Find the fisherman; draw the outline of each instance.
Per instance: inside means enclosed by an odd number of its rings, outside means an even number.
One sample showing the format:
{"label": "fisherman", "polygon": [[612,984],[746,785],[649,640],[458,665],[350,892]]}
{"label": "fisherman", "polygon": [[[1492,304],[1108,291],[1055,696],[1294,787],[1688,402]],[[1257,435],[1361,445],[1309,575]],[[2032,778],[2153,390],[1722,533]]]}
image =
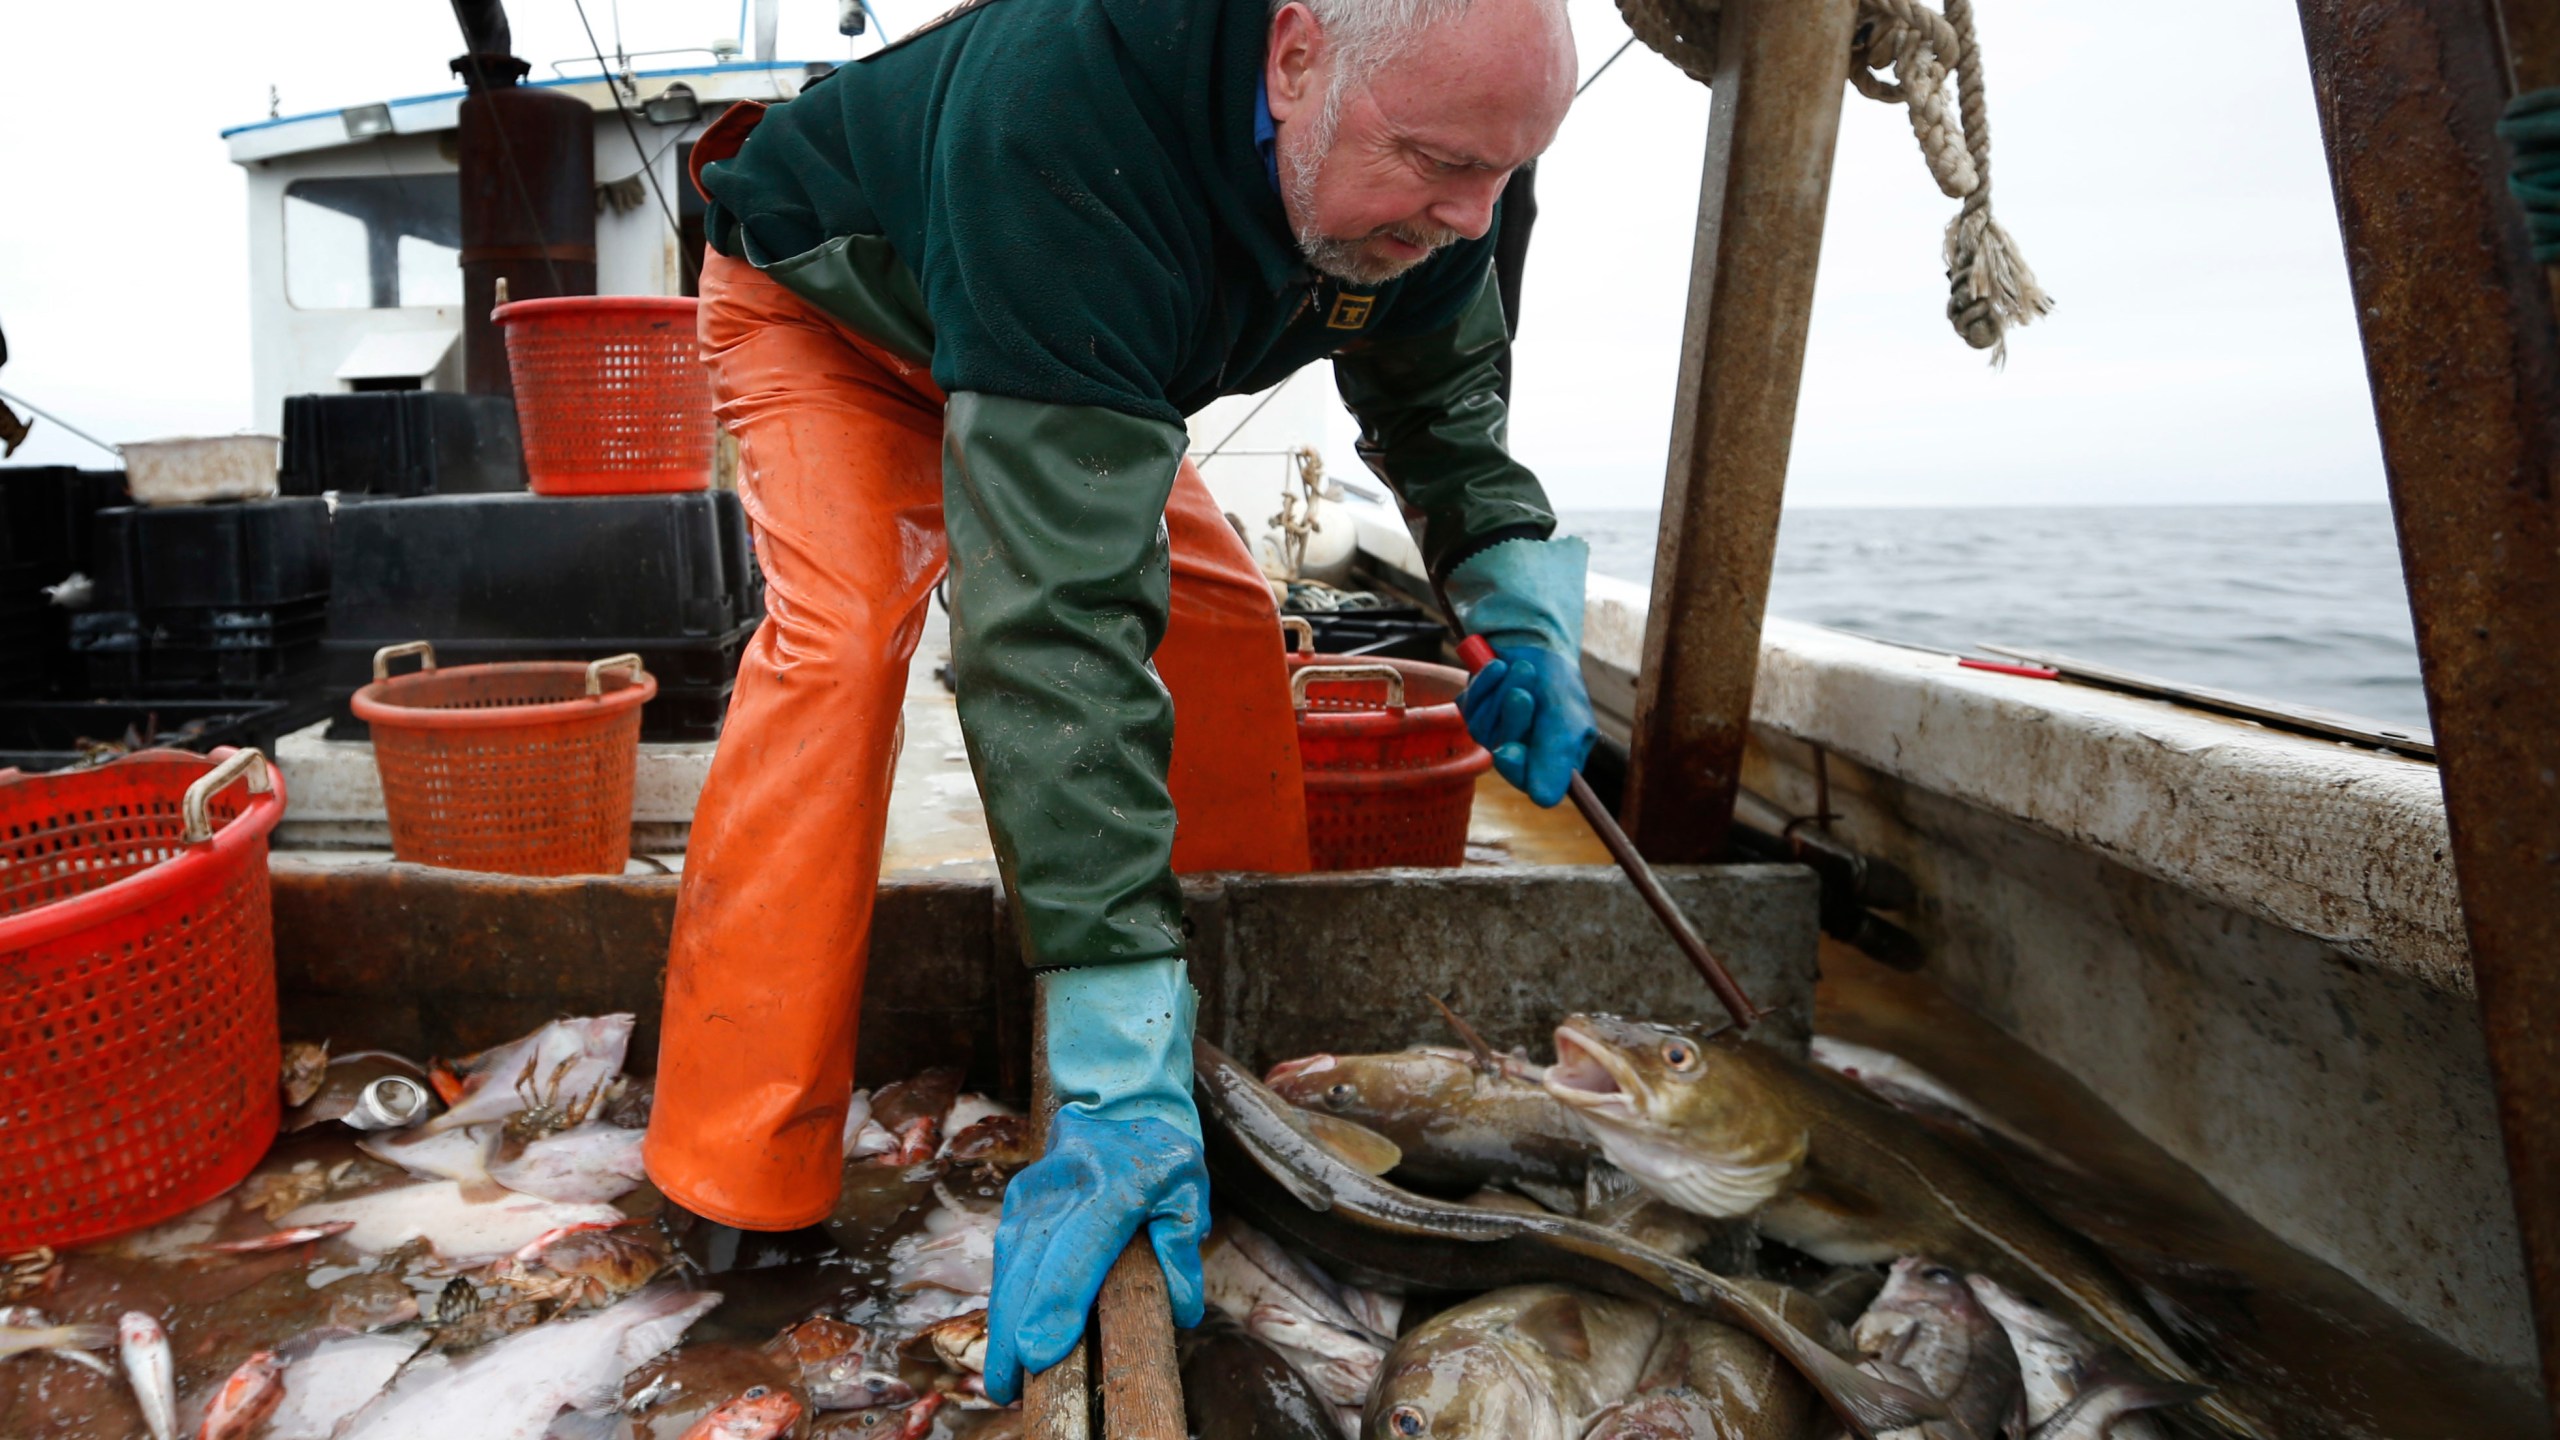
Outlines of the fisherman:
{"label": "fisherman", "polygon": [[1560,0],[979,0],[771,107],[735,106],[695,145],[694,179],[708,200],[700,330],[770,589],[694,824],[672,946],[648,1172],[673,1203],[729,1226],[787,1230],[824,1219],[837,1199],[859,998],[907,665],[947,555],[955,689],[966,745],[1027,961],[1043,973],[1048,1072],[1060,1104],[1045,1156],[1011,1182],[997,1239],[986,1389],[1001,1401],[1072,1348],[1107,1268],[1143,1224],[1183,1325],[1199,1321],[1208,1191],[1190,1086],[1192,1010],[1176,869],[1305,869],[1305,818],[1284,665],[1269,588],[1186,459],[1185,416],[1330,357],[1367,461],[1400,496],[1434,584],[1499,657],[1470,684],[1462,709],[1504,776],[1544,806],[1557,803],[1595,738],[1578,663],[1586,554],[1504,446],[1506,332],[1489,260],[1504,182],[1552,142],[1573,94],[1576,56]]}

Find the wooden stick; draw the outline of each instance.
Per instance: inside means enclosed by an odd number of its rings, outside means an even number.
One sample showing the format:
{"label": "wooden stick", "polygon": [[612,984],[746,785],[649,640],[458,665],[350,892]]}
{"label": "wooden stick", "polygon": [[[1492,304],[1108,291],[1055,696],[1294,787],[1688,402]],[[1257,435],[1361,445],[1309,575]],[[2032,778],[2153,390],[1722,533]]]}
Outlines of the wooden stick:
{"label": "wooden stick", "polygon": [[1096,1310],[1104,1434],[1107,1440],[1186,1440],[1187,1433],[1175,1353],[1175,1341],[1165,1280],[1144,1231],[1122,1252],[1105,1279]]}
{"label": "wooden stick", "polygon": [[1730,1014],[1738,1028],[1748,1030],[1762,1015],[1728,970],[1711,951],[1661,885],[1658,878],[1579,772],[1571,778],[1570,792],[1572,800],[1677,945]]}
{"label": "wooden stick", "polygon": [[[1089,1359],[1091,1340],[1089,1332],[1055,1367],[1025,1377],[1023,1398],[1027,1433],[1031,1440],[1090,1440],[1092,1394]],[[1043,1147],[1057,1107],[1046,1062],[1045,995],[1047,980],[1044,975],[1036,988],[1032,1010],[1032,1090],[1033,1111],[1043,1135]]]}
{"label": "wooden stick", "polygon": [[[1572,774],[1568,790],[1573,802],[1674,941],[1732,1017],[1738,1029],[1748,1030],[1762,1014],[1672,901],[1647,862],[1580,773]],[[1457,646],[1462,665],[1471,675],[1482,670],[1497,657],[1491,645],[1482,636],[1468,635]],[[1453,1024],[1464,1025],[1443,1006]]]}

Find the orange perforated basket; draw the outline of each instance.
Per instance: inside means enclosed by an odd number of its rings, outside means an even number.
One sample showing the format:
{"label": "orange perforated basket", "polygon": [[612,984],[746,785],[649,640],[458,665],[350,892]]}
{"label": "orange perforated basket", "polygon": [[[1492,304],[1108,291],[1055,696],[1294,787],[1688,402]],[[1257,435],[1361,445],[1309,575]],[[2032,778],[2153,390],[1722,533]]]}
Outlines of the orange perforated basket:
{"label": "orange perforated basket", "polygon": [[143,751],[99,767],[34,775],[0,770],[0,1252],[82,1243],[168,1220],[240,1183],[272,1143],[279,1119],[279,1046],[266,839],[285,807],[282,779],[257,750],[222,748],[211,757],[166,750]]}
{"label": "orange perforated basket", "polygon": [[497,307],[492,318],[504,328],[529,487],[545,495],[604,494],[701,490],[711,483],[714,437],[711,389],[697,339],[697,301],[688,297],[582,296],[525,300]]}
{"label": "orange perforated basket", "polygon": [[1455,701],[1468,679],[1460,669],[1407,660],[1324,656],[1298,652],[1288,656],[1297,715],[1312,866],[1319,871],[1411,866],[1452,867],[1463,864],[1476,778],[1491,766],[1491,756],[1469,736]]}
{"label": "orange perforated basket", "polygon": [[[449,868],[522,875],[620,873],[628,860],[641,708],[658,690],[635,654],[587,662],[530,662],[435,668],[432,648],[422,640],[384,648],[375,656],[375,681],[353,694],[352,711],[370,727],[397,859]],[[425,669],[395,677],[387,675],[393,658],[421,655]]]}

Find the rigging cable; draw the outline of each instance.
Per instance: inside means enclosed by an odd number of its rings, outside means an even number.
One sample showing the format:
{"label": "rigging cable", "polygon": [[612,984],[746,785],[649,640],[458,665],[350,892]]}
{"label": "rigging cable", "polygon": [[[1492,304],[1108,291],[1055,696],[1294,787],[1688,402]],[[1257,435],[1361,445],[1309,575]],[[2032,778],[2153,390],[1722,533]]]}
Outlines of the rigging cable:
{"label": "rigging cable", "polygon": [[0,390],[0,399],[20,406],[76,437],[113,455],[121,455],[119,448],[93,436],[21,396],[5,390]]}
{"label": "rigging cable", "polygon": [[636,124],[622,94],[621,83],[606,64],[582,0],[573,0],[582,25],[590,41],[591,48],[636,156],[644,160],[644,176],[672,233],[681,234],[681,228],[659,182],[654,163],[647,162],[648,151],[638,136]]}
{"label": "rigging cable", "polygon": [[1575,94],[1576,98],[1589,89],[1636,41],[1636,37],[1632,34],[1584,80],[1577,87]]}

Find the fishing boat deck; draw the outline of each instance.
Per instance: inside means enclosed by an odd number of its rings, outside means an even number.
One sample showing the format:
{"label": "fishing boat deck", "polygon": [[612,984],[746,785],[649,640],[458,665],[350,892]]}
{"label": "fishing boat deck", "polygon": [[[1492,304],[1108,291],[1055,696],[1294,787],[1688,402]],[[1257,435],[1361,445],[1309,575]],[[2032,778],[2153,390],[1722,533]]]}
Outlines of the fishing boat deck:
{"label": "fishing boat deck", "polygon": [[[937,674],[949,661],[948,619],[936,605],[911,661],[903,713],[903,746],[896,766],[882,862],[884,877],[974,877],[994,875],[993,849],[967,756],[952,693]],[[325,740],[316,726],[281,741],[276,759],[286,775],[289,804],[275,847],[324,863],[388,859],[388,831],[370,744]],[[1609,865],[1606,851],[1571,809],[1540,810],[1490,771],[1480,778],[1468,838],[1468,866]],[[717,744],[643,745],[635,789],[633,871],[681,871],[686,830]]]}

